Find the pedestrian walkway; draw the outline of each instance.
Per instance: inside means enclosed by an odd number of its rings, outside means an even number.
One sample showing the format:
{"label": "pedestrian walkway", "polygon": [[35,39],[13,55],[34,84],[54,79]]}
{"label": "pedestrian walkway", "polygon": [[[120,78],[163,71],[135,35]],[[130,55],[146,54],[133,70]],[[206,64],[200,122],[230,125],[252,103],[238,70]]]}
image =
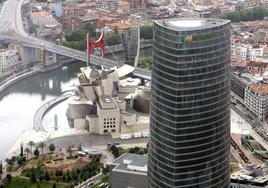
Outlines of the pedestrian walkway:
{"label": "pedestrian walkway", "polygon": [[42,123],[43,118],[47,111],[54,106],[59,103],[67,99],[73,95],[74,94],[68,93],[66,93],[64,94],[49,101],[48,101],[41,106],[36,112],[34,116],[34,120],[33,125],[34,130],[38,132],[40,131],[44,131],[44,129]]}

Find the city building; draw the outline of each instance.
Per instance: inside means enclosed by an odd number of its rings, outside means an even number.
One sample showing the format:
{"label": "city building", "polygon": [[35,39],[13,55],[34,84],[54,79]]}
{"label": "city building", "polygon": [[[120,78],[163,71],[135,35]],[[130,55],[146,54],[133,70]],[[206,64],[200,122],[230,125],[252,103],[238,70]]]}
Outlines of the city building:
{"label": "city building", "polygon": [[99,9],[111,11],[117,11],[118,7],[118,0],[98,0],[95,2],[97,9]]}
{"label": "city building", "polygon": [[173,19],[159,20],[154,22],[153,63],[152,67],[151,90],[150,117],[150,128],[148,162],[148,187],[151,188],[159,187],[163,188],[168,187],[178,188],[203,187],[228,187],[230,182],[229,144],[230,142],[230,86],[229,82],[230,48],[230,21],[217,19],[194,19],[188,18],[179,19],[175,18]]}
{"label": "city building", "polygon": [[33,12],[32,15],[33,24],[35,24],[41,27],[45,26],[46,25],[56,25],[56,27],[59,23],[57,21],[49,12],[45,11],[41,11],[37,12]]}
{"label": "city building", "polygon": [[259,60],[263,57],[264,53],[264,48],[265,50],[266,45],[254,45],[248,44],[234,43],[232,46],[232,51],[237,55],[239,55],[242,60],[246,60],[255,61],[258,59]]}
{"label": "city building", "polygon": [[73,31],[78,28],[82,26],[83,24],[83,19],[82,19],[85,15],[86,14],[86,10],[84,6],[76,6],[70,5],[72,6],[64,6],[63,9],[62,20],[63,18],[63,24],[62,24],[64,28],[65,29]]}
{"label": "city building", "polygon": [[268,84],[263,84],[259,83],[261,84],[252,84],[246,87],[245,90],[245,96],[244,103],[247,108],[254,114],[258,117],[263,120],[267,117],[268,113]]}
{"label": "city building", "polygon": [[126,1],[122,0],[124,1],[119,1],[118,6],[118,12],[121,13],[126,13],[130,11],[131,6],[130,2]]}
{"label": "city building", "polygon": [[219,17],[219,16],[221,13],[221,9],[217,8],[210,8],[212,9],[203,10],[205,11],[200,11],[200,17],[205,18],[214,18]]}
{"label": "city building", "polygon": [[0,51],[0,77],[13,73],[18,67],[21,63],[21,61],[19,59],[18,52],[16,50],[8,49],[3,49],[1,50]]}
{"label": "city building", "polygon": [[109,166],[109,186],[112,188],[125,188],[129,187],[136,188],[147,188],[147,155],[141,155],[129,153],[127,153],[112,161],[112,162]]}
{"label": "city building", "polygon": [[254,165],[252,164],[247,166],[243,169],[232,174],[231,175],[231,179],[230,188],[267,188],[268,186],[268,162],[266,161],[261,165]]}
{"label": "city building", "polygon": [[241,75],[238,75],[240,74],[235,72],[231,74],[231,91],[235,94],[237,99],[241,102],[244,103],[245,94],[245,90],[246,88],[250,83],[251,82],[244,77],[241,77]]}

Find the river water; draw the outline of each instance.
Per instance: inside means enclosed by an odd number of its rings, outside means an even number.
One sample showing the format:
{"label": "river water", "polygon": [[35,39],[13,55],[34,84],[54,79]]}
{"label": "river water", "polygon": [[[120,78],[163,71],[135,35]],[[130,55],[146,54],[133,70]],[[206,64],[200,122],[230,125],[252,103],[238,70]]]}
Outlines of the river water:
{"label": "river water", "polygon": [[[33,118],[36,111],[43,103],[57,96],[61,95],[62,92],[74,87],[74,86],[78,84],[77,75],[80,71],[80,67],[86,65],[83,63],[77,62],[67,66],[67,70],[60,69],[26,78],[10,87],[0,94],[0,158],[4,157],[4,156],[15,142],[17,138],[21,135],[23,131],[32,129],[33,123]],[[45,116],[43,120],[43,123],[45,130],[53,129],[55,126],[54,116],[57,115],[58,125],[58,129],[69,129],[66,117],[67,101],[64,101],[51,109]],[[143,58],[151,55],[151,49],[144,49],[146,50],[141,50],[140,57]],[[117,60],[122,61],[122,54],[115,54]],[[108,58],[114,59],[114,55],[109,55]]]}
{"label": "river water", "polygon": [[[67,70],[58,69],[50,72],[37,75],[27,78],[15,84],[1,93],[0,98],[0,157],[7,153],[10,148],[15,142],[16,140],[23,131],[26,130],[32,129],[33,123],[33,118],[36,111],[44,102],[49,100],[60,95],[64,91],[74,86],[78,81],[76,78],[76,74],[80,72],[80,67],[85,64],[77,62],[72,64],[68,66]],[[57,114],[59,123],[59,128],[65,128],[68,126],[65,114],[67,107],[67,102],[60,104],[53,108],[48,112],[44,118],[45,129],[51,129],[54,125],[54,115]]]}

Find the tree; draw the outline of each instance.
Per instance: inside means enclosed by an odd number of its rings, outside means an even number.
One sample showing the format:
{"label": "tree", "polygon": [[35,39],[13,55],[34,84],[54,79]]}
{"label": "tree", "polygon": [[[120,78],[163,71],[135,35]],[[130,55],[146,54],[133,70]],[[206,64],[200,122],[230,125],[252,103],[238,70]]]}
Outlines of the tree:
{"label": "tree", "polygon": [[21,142],[20,149],[20,157],[23,157],[23,144]]}
{"label": "tree", "polygon": [[65,37],[67,41],[80,41],[84,39],[85,39],[86,36],[86,32],[82,30],[78,30],[71,32],[67,33]]}
{"label": "tree", "polygon": [[85,25],[83,29],[87,32],[85,33],[90,33],[91,38],[92,37],[95,37],[96,35],[96,28],[93,24],[89,23],[85,24]]}
{"label": "tree", "polygon": [[34,151],[34,154],[37,158],[39,155],[39,150],[36,148]]}
{"label": "tree", "polygon": [[49,181],[50,179],[50,177],[48,171],[46,170],[44,175],[44,179],[45,181]]}
{"label": "tree", "polygon": [[22,157],[18,158],[17,162],[19,166],[20,166],[26,163],[26,161],[25,157]]}
{"label": "tree", "polygon": [[60,178],[63,174],[63,171],[58,169],[57,169],[55,173],[57,183],[59,180],[59,176]]}
{"label": "tree", "polygon": [[65,173],[63,173],[62,179],[65,183],[66,180],[66,176]]}
{"label": "tree", "polygon": [[31,148],[31,153],[33,153],[32,148],[35,144],[33,141],[29,141],[28,144]]}
{"label": "tree", "polygon": [[115,158],[119,157],[119,152],[118,148],[114,145],[112,145],[111,148],[110,148]]}
{"label": "tree", "polygon": [[49,145],[49,151],[53,153],[54,152],[56,148],[54,144],[53,143]]}
{"label": "tree", "polygon": [[5,185],[9,183],[10,181],[11,183],[12,178],[11,174],[7,174],[4,180],[4,183]]}
{"label": "tree", "polygon": [[78,180],[78,175],[76,171],[77,170],[73,170],[71,171],[72,179],[73,180]]}
{"label": "tree", "polygon": [[268,16],[268,9],[261,7],[253,7],[255,8],[247,9],[242,9],[242,10],[225,13],[220,16],[220,18],[226,19],[230,19],[233,22],[248,21],[257,20],[261,20],[266,16]]}
{"label": "tree", "polygon": [[120,44],[121,43],[121,39],[119,35],[117,34],[113,34],[108,36],[105,38],[105,43],[107,46],[111,46]]}
{"label": "tree", "polygon": [[17,159],[17,157],[16,156],[12,156],[11,159],[14,163]]}
{"label": "tree", "polygon": [[24,150],[26,153],[26,157],[28,160],[28,154],[30,153],[30,149],[29,148],[25,148],[25,150]]}
{"label": "tree", "polygon": [[72,179],[71,175],[69,170],[67,170],[66,174],[66,178],[67,182],[70,182]]}
{"label": "tree", "polygon": [[138,67],[145,69],[149,69],[150,70],[152,65],[152,61],[153,63],[152,58],[144,58],[140,60],[138,64]]}
{"label": "tree", "polygon": [[6,161],[8,165],[13,165],[13,163],[12,159],[7,159],[9,158],[5,159],[5,161]]}
{"label": "tree", "polygon": [[33,169],[31,173],[31,174],[30,178],[32,182],[36,182],[36,178],[37,180],[36,175],[36,171]]}
{"label": "tree", "polygon": [[41,142],[39,145],[39,146],[41,149],[41,153],[43,156],[43,150],[45,146],[46,146],[44,142]]}
{"label": "tree", "polygon": [[140,38],[145,39],[152,39],[153,37],[153,27],[150,25],[145,25],[141,27],[140,30]]}
{"label": "tree", "polygon": [[3,172],[3,166],[1,161],[0,166],[0,174],[4,173]]}
{"label": "tree", "polygon": [[39,28],[39,25],[35,24],[31,24],[33,25],[30,25],[29,30],[30,33],[36,33],[36,29]]}
{"label": "tree", "polygon": [[56,188],[56,183],[53,183],[53,184],[52,188]]}

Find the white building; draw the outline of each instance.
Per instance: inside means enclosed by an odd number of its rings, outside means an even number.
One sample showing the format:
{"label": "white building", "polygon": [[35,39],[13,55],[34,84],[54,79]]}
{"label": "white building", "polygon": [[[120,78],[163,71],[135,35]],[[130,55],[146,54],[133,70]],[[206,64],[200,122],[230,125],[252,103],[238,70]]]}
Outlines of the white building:
{"label": "white building", "polygon": [[0,74],[3,75],[9,74],[15,71],[17,67],[21,62],[19,61],[19,57],[17,52],[18,51],[9,49],[5,49],[0,51]]}
{"label": "white building", "polygon": [[108,96],[102,96],[99,98],[99,102],[97,104],[97,114],[96,119],[94,124],[90,117],[89,120],[92,123],[89,123],[90,130],[92,130],[92,132],[98,132],[99,134],[103,134],[119,132],[120,126],[119,128],[120,122],[120,110],[117,105],[115,101],[112,97]]}
{"label": "white building", "polygon": [[268,85],[266,84],[251,84],[245,88],[245,95],[244,102],[247,108],[258,117],[261,119],[265,119],[266,116],[267,118],[268,112]]}
{"label": "white building", "polygon": [[239,55],[242,60],[246,60],[255,61],[259,58],[262,58],[264,54],[264,47],[267,47],[264,45],[259,45],[243,44],[237,43],[232,45],[232,51],[237,55]]}
{"label": "white building", "polygon": [[253,61],[257,61],[255,60],[259,57],[263,57],[264,51],[264,47],[266,46],[262,45],[257,45],[255,46],[251,46],[251,48],[249,48],[249,60]]}
{"label": "white building", "polygon": [[268,188],[268,174],[267,161],[261,165],[257,166],[252,164],[243,169],[232,174],[231,173],[231,177],[230,188]]}
{"label": "white building", "polygon": [[99,9],[113,11],[117,11],[118,7],[118,0],[98,0],[95,2],[97,9]]}

